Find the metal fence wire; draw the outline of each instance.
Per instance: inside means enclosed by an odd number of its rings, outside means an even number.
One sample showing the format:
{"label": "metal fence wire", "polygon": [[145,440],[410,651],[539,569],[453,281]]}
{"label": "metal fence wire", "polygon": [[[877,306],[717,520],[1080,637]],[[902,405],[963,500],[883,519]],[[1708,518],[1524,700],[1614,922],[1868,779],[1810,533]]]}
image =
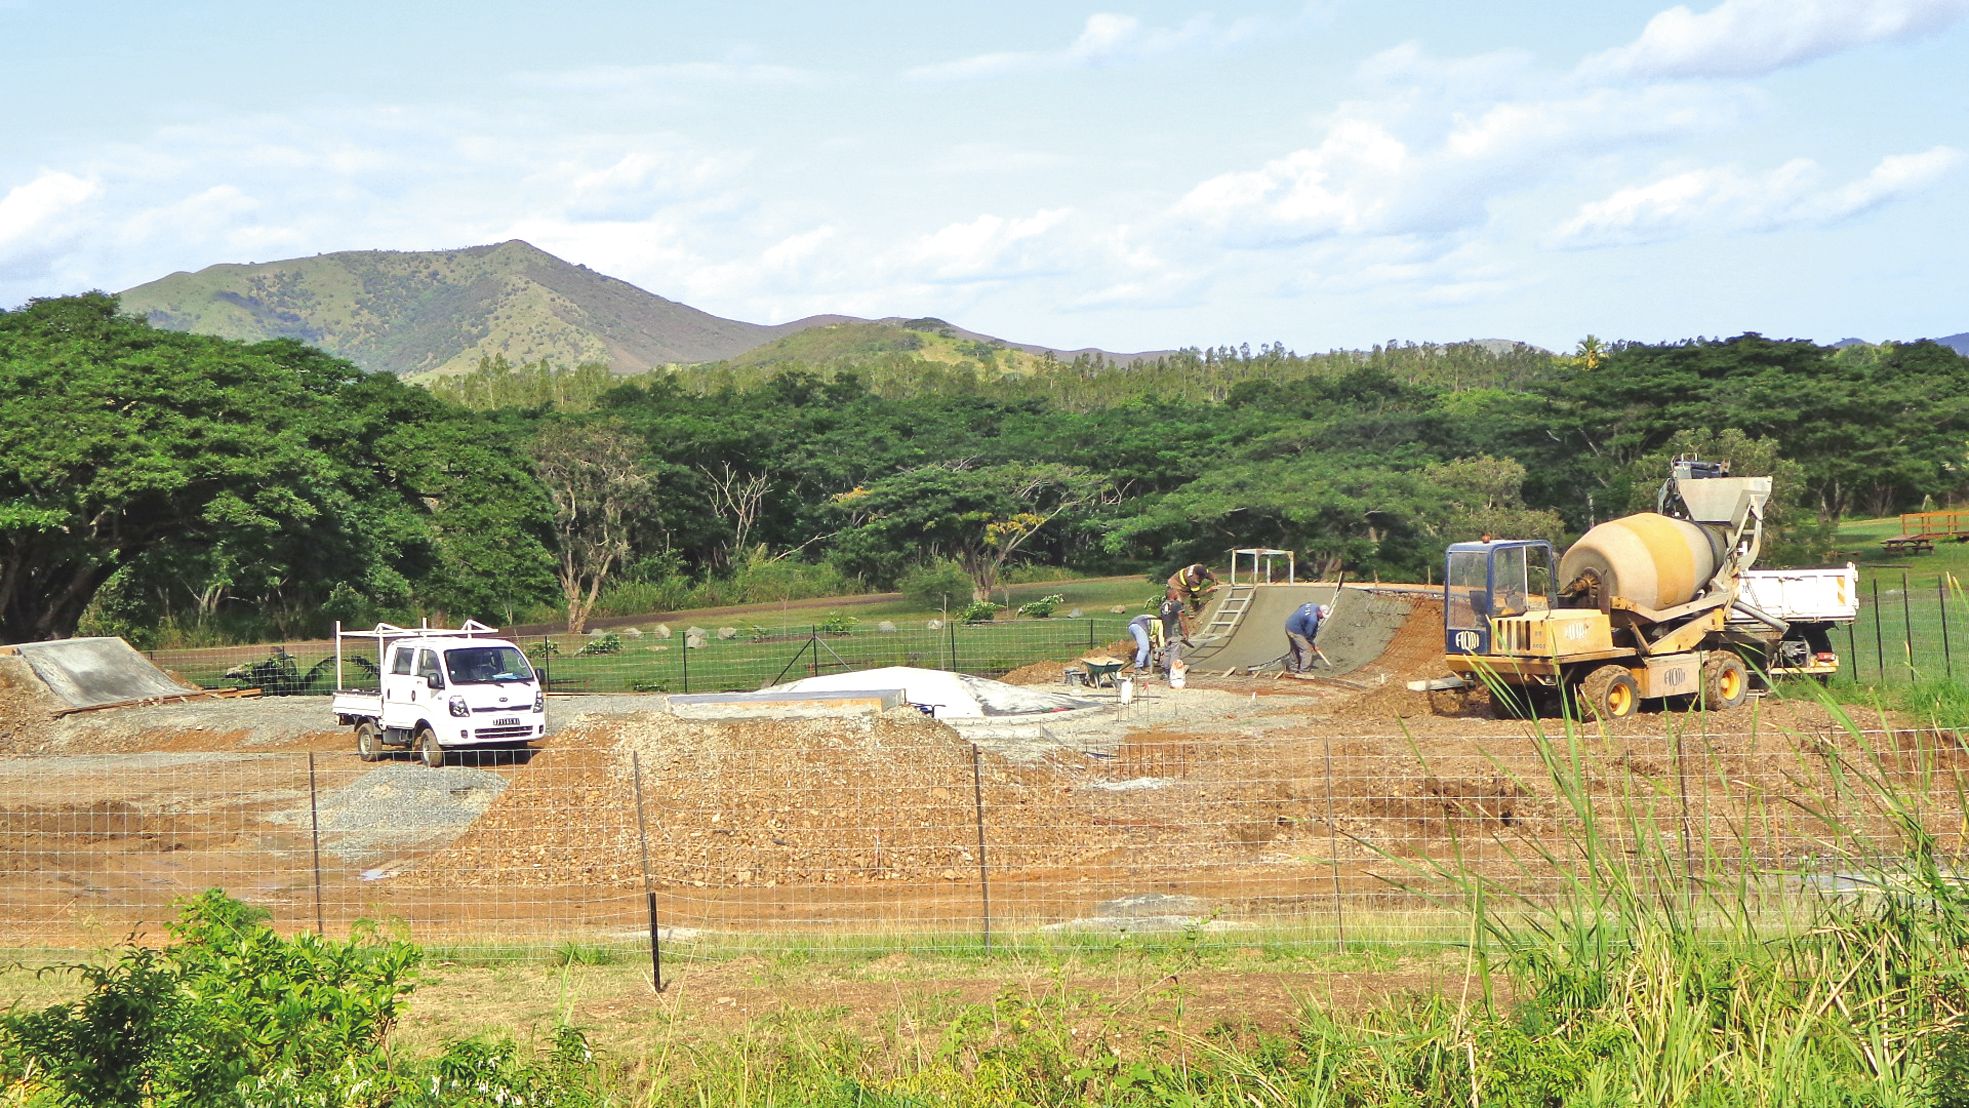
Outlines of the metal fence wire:
{"label": "metal fence wire", "polygon": [[[815,674],[888,666],[931,668],[991,677],[1043,662],[1069,659],[1092,650],[1130,651],[1124,613],[1085,618],[1025,619],[968,624],[942,620],[804,624],[622,627],[583,635],[536,635],[518,639],[554,691],[687,693],[747,690]],[[1899,684],[1969,675],[1969,599],[1954,576],[1909,577],[1874,579],[1862,588],[1859,618],[1831,636],[1845,678],[1864,684]],[[249,646],[153,650],[152,662],[206,688],[255,687],[272,695],[323,693],[333,688],[333,643],[311,641]]]}
{"label": "metal fence wire", "polygon": [[688,720],[652,713],[605,722],[534,754],[510,753],[440,769],[326,753],[161,753],[0,759],[0,924],[14,949],[88,949],[161,933],[175,900],[214,886],[271,912],[278,927],[342,935],[363,918],[425,943],[516,953],[571,943],[660,948],[668,961],[740,946],[945,947],[1177,930],[1208,940],[1324,944],[1462,940],[1479,899],[1493,912],[1549,907],[1589,878],[1696,902],[1720,887],[1775,904],[1865,886],[1875,864],[1928,848],[1950,864],[1963,855],[1969,758],[1960,733],[1928,730],[1527,740],[1437,738],[1193,735],[1166,728],[1138,731],[1104,752],[1045,750],[1012,737],[971,737],[911,712],[860,717]]}
{"label": "metal fence wire", "polygon": [[[1126,640],[1127,615],[1091,618],[1028,619],[967,624],[957,621],[879,622],[849,626],[818,624],[624,627],[582,635],[539,635],[516,638],[553,691],[686,693],[751,690],[775,682],[855,669],[896,666],[936,669],[993,677],[1039,662],[1067,659]],[[258,688],[270,695],[320,694],[334,689],[334,643],[321,640],[276,644],[149,651],[152,662],[203,688]]]}

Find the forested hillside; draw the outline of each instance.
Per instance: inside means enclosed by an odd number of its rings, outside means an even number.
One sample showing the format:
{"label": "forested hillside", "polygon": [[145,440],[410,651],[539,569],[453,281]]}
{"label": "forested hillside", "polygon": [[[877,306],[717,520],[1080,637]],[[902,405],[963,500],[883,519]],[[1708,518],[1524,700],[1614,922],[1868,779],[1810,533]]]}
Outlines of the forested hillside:
{"label": "forested hillside", "polygon": [[1010,373],[913,359],[904,350],[807,369],[722,366],[622,382],[603,373],[489,364],[457,385],[477,411],[288,341],[250,345],[159,330],[91,296],[36,302],[0,317],[0,639],[20,640],[91,627],[130,630],[258,620],[288,634],[317,629],[327,620],[438,612],[499,618],[552,607],[578,623],[599,594],[639,588],[656,603],[693,581],[889,586],[917,567],[954,561],[978,588],[1022,560],[1113,570],[1152,569],[1250,544],[1295,548],[1318,569],[1419,580],[1437,569],[1443,544],[1488,532],[1555,537],[1647,503],[1670,455],[1697,449],[1779,477],[1773,560],[1823,557],[1832,520],[1948,501],[1964,492],[1963,445],[1969,438],[1969,359],[1932,343],[1832,348],[1752,336],[1656,346],[1586,344],[1565,357],[1524,348],[1393,346],[1359,354],[1302,357],[1278,348],[1190,351],[1129,366],[1048,360]]}

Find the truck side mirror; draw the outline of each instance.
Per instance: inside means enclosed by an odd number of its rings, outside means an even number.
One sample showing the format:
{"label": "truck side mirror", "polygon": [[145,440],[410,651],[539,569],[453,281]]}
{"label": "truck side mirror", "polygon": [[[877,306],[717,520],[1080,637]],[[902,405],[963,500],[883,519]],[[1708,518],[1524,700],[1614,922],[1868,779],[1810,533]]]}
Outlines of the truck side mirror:
{"label": "truck side mirror", "polygon": [[440,690],[444,688],[444,683],[441,677],[429,675],[425,675],[422,679],[428,689],[434,691]]}

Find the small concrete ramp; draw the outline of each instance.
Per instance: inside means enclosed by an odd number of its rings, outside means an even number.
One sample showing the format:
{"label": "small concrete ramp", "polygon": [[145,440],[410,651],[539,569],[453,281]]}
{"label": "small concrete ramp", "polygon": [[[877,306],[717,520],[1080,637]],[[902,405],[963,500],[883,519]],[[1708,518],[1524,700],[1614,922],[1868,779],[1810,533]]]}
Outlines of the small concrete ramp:
{"label": "small concrete ramp", "polygon": [[120,638],[79,638],[17,645],[6,649],[18,653],[48,690],[71,710],[103,707],[152,699],[197,695],[200,690],[176,682]]}
{"label": "small concrete ramp", "polygon": [[1316,644],[1333,668],[1318,667],[1316,673],[1341,674],[1372,664],[1384,652],[1412,610],[1411,598],[1361,588],[1303,584],[1256,585],[1244,612],[1229,635],[1205,641],[1184,652],[1184,661],[1202,672],[1263,668],[1280,664],[1288,648],[1283,625],[1289,615],[1303,603],[1332,603],[1334,611],[1323,624]]}

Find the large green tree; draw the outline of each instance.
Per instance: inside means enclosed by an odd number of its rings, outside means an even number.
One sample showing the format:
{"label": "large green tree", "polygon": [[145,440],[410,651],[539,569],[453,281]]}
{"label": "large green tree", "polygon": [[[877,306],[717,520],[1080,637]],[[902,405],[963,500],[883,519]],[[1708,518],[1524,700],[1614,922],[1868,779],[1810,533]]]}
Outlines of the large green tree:
{"label": "large green tree", "polygon": [[[0,637],[14,641],[67,635],[112,574],[148,603],[247,607],[291,631],[311,627],[324,600],[336,589],[398,606],[445,593],[447,581],[482,580],[536,590],[542,578],[498,563],[544,556],[538,537],[545,508],[525,469],[462,423],[466,415],[409,386],[287,340],[253,345],[160,330],[119,313],[113,297],[92,295],[36,301],[0,316]],[[450,520],[439,517],[466,504],[476,507]]]}

